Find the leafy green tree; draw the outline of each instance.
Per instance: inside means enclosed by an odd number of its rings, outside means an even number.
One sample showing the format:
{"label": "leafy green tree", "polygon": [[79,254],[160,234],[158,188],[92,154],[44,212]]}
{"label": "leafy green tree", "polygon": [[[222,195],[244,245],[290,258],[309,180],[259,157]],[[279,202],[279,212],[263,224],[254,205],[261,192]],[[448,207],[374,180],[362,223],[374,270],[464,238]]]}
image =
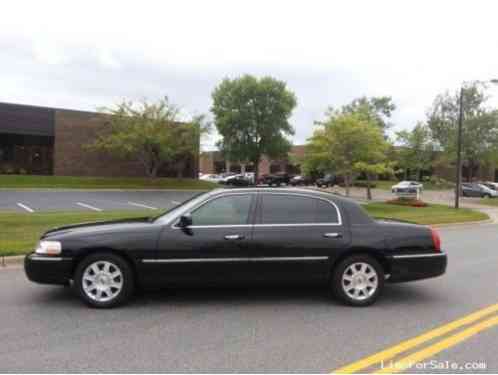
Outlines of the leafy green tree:
{"label": "leafy green tree", "polygon": [[[155,103],[149,103],[145,101],[137,105],[130,101],[124,101],[113,108],[103,108],[102,112],[108,115],[108,120],[93,143],[88,146],[89,148],[110,153],[119,157],[138,160],[143,166],[146,175],[155,179],[160,168],[169,162],[175,162],[181,165],[186,155],[197,155],[199,151],[199,138],[209,130],[209,124],[205,121],[203,116],[197,116],[187,123],[179,122],[179,108],[165,98]],[[179,167],[177,177],[181,177],[183,168]]]}
{"label": "leafy green tree", "polygon": [[370,182],[373,174],[386,172],[390,168],[386,161],[385,154],[388,148],[388,144],[381,129],[373,121],[369,121],[357,113],[331,114],[326,121],[320,123],[309,140],[306,146],[305,168],[315,168],[324,171],[333,171],[338,174],[343,174],[345,179],[346,193],[349,196],[352,179],[355,172],[364,172],[367,176],[367,197],[371,200]]}
{"label": "leafy green tree", "polygon": [[383,130],[385,132],[392,125],[389,121],[396,107],[392,100],[392,98],[387,96],[377,97],[364,97],[366,96],[354,99],[351,103],[345,105],[336,110],[331,106],[326,113],[327,117],[335,116],[343,114],[355,114],[366,121],[373,123]]}
{"label": "leafy green tree", "polygon": [[405,173],[405,178],[408,178],[407,173],[408,169],[416,172],[417,179],[421,181],[421,172],[430,165],[434,154],[434,145],[432,141],[430,129],[424,123],[419,123],[410,131],[406,130],[400,131],[395,134],[400,147],[399,152],[399,163]]}
{"label": "leafy green tree", "polygon": [[296,104],[296,96],[287,89],[285,83],[270,77],[257,78],[249,75],[245,75],[236,79],[224,79],[215,89],[212,94],[213,104],[211,110],[215,119],[215,125],[222,138],[218,145],[229,160],[243,163],[252,162],[255,168],[255,176],[257,180],[259,173],[259,163],[263,155],[273,158],[277,158],[286,155],[290,148],[290,143],[286,136],[294,135],[294,129],[288,121]]}
{"label": "leafy green tree", "polygon": [[[498,111],[489,109],[485,105],[487,100],[485,84],[478,82],[472,82],[465,85],[463,91],[463,107],[464,119],[462,131],[462,158],[469,167],[469,180],[472,180],[472,172],[475,166],[487,163],[496,165],[498,152]],[[455,161],[456,155],[460,92],[452,94],[448,92],[437,96],[427,114],[427,122],[434,139],[438,145],[446,154],[446,158],[450,161]]]}

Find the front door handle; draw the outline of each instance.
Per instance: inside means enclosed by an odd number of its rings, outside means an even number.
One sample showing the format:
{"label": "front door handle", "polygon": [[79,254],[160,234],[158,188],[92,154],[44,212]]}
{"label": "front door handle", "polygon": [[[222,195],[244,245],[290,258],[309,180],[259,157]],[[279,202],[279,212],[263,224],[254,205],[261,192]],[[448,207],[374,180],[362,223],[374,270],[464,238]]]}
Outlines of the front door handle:
{"label": "front door handle", "polygon": [[226,235],[223,237],[227,240],[241,240],[245,238],[244,236],[238,234],[235,234],[231,235]]}
{"label": "front door handle", "polygon": [[342,234],[340,233],[333,232],[331,233],[325,233],[324,232],[323,237],[330,238],[341,238],[342,236]]}

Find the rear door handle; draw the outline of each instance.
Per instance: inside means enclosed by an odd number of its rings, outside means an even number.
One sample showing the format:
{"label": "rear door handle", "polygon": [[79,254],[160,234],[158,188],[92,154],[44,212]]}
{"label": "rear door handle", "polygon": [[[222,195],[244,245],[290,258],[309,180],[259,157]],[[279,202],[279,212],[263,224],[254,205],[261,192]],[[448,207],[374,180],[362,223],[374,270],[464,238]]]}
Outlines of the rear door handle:
{"label": "rear door handle", "polygon": [[235,235],[226,235],[223,237],[227,240],[241,240],[245,238],[244,236],[237,234],[233,234]]}
{"label": "rear door handle", "polygon": [[330,238],[341,238],[342,236],[342,234],[340,233],[332,232],[330,233],[325,233],[324,232],[323,237]]}

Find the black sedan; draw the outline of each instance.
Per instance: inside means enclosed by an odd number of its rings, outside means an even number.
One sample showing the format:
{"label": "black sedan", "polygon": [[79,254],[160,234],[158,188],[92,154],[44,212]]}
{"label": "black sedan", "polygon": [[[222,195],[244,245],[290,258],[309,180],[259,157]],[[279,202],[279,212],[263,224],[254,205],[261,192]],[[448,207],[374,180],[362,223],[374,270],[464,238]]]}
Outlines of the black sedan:
{"label": "black sedan", "polygon": [[283,184],[288,185],[289,185],[291,178],[288,174],[283,173],[279,173],[281,174],[269,175],[264,176],[260,179],[260,183],[264,185],[273,186],[278,186],[278,187]]}
{"label": "black sedan", "polygon": [[123,303],[131,297],[135,288],[171,286],[264,283],[326,283],[338,298],[350,305],[363,306],[373,303],[381,293],[385,282],[396,282],[416,280],[442,275],[446,270],[447,258],[441,247],[438,233],[429,227],[395,222],[375,221],[355,202],[320,191],[287,188],[278,191],[267,188],[219,189],[196,196],[158,217],[74,225],[53,229],[43,234],[36,250],[25,257],[25,269],[28,279],[39,283],[72,285],[84,302],[95,307],[111,307]]}

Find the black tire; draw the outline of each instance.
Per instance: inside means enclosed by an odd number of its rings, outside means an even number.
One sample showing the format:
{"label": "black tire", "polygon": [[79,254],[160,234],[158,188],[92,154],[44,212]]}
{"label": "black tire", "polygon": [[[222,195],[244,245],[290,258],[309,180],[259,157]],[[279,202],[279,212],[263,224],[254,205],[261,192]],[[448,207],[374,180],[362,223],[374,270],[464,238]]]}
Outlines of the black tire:
{"label": "black tire", "polygon": [[[353,306],[360,307],[368,306],[374,303],[380,295],[384,287],[384,279],[385,277],[383,268],[376,259],[368,255],[359,254],[347,257],[335,266],[331,276],[331,286],[333,294],[336,297],[346,304]],[[376,275],[371,275],[376,277],[377,283],[376,288],[372,291],[373,287],[369,291],[366,286],[363,296],[353,297],[346,290],[347,285],[343,284],[343,275],[348,271],[351,266],[361,268],[361,264],[368,264],[370,272],[375,271]],[[367,273],[367,278],[370,273]]]}
{"label": "black tire", "polygon": [[[95,253],[84,258],[77,266],[74,275],[74,288],[80,298],[89,306],[97,308],[110,308],[118,306],[127,302],[134,292],[135,286],[134,274],[128,262],[120,256],[110,253]],[[113,286],[107,287],[111,292],[112,298],[106,299],[111,296],[103,297],[103,300],[98,300],[96,288],[94,293],[85,290],[84,284],[88,288],[92,283],[88,281],[83,281],[83,277],[90,267],[94,266],[98,268],[109,264],[109,270],[117,275],[113,280],[121,285],[120,289]],[[100,291],[101,296],[107,292]]]}

